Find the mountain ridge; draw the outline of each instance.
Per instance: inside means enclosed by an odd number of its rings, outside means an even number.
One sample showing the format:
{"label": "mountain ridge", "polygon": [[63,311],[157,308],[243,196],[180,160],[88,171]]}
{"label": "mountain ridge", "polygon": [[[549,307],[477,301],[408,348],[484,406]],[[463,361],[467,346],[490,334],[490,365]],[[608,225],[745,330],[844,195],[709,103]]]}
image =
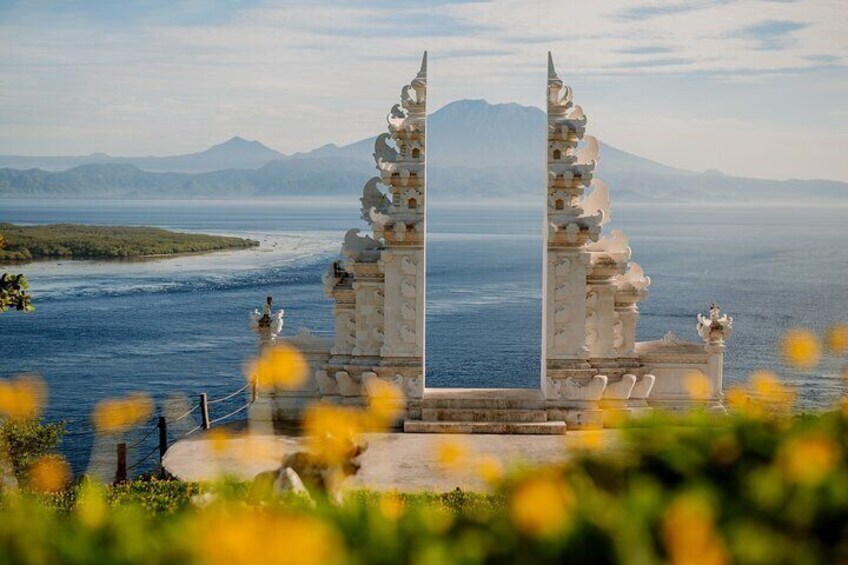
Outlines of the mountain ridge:
{"label": "mountain ridge", "polygon": [[[197,153],[164,157],[114,158],[104,154],[62,159],[89,159],[65,170],[0,168],[0,195],[44,197],[56,196],[134,198],[324,196],[347,195],[357,197],[368,178],[377,174],[371,156],[376,135],[342,146],[330,143],[307,152],[285,155],[258,142],[235,137]],[[480,196],[503,199],[536,195],[544,184],[546,116],[542,110],[513,103],[490,104],[484,100],[461,100],[448,103],[428,117],[428,187],[431,196],[447,199]],[[670,201],[783,199],[795,200],[800,196],[827,199],[844,199],[848,192],[848,184],[837,181],[795,179],[780,181],[735,177],[712,170],[697,172],[668,166],[602,143],[597,175],[608,182],[616,200]],[[1,167],[10,158],[0,156]]]}

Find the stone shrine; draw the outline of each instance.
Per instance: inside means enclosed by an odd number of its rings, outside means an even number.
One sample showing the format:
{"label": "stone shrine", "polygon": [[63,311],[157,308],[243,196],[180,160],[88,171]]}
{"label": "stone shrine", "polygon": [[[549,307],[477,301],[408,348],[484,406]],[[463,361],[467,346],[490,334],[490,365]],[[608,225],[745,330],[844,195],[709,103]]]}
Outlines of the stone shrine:
{"label": "stone shrine", "polygon": [[375,379],[390,381],[404,393],[406,401],[403,429],[409,432],[507,433],[562,433],[568,428],[599,427],[653,407],[676,410],[699,406],[722,411],[723,342],[731,335],[732,321],[714,305],[708,317],[697,315],[697,329],[705,344],[680,341],[670,332],[658,341],[636,342],[639,302],[645,300],[651,280],[632,258],[627,236],[616,228],[603,235],[611,219],[609,188],[595,174],[600,142],[586,133],[587,117],[557,73],[550,52],[548,56],[547,109],[548,122],[546,208],[542,301],[542,363],[539,389],[427,389],[425,385],[427,56],[425,52],[418,74],[401,90],[400,101],[389,111],[387,132],[377,136],[373,156],[379,174],[364,184],[360,217],[371,226],[371,235],[354,228],[345,233],[341,259],[332,262],[323,279],[326,294],[334,301],[334,338],[331,342],[306,332],[287,340],[305,353],[314,373],[302,390],[267,392],[273,419],[294,421],[307,403],[318,401],[361,406]]}

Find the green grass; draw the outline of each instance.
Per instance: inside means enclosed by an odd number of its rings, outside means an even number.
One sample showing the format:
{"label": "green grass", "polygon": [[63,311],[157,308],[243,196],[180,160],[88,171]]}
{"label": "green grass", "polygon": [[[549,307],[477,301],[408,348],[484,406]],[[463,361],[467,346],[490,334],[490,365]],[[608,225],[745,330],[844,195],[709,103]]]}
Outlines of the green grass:
{"label": "green grass", "polygon": [[260,245],[256,240],[201,234],[178,233],[159,228],[122,226],[92,226],[72,224],[58,224],[31,226],[21,226],[3,222],[0,226],[0,233],[5,239],[5,245],[0,251],[0,262],[20,262],[38,259],[63,258],[68,259],[125,259],[254,247]]}

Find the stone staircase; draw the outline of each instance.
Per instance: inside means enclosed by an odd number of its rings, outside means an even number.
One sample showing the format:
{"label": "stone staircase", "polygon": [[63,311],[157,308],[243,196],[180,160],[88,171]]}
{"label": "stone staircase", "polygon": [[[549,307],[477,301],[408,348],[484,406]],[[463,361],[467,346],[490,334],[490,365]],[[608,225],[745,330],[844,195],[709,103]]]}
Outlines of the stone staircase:
{"label": "stone staircase", "polygon": [[527,434],[548,435],[565,433],[566,427],[564,421],[548,421],[542,391],[531,389],[426,389],[422,400],[421,419],[409,419],[404,422],[404,431],[408,433],[512,434]]}

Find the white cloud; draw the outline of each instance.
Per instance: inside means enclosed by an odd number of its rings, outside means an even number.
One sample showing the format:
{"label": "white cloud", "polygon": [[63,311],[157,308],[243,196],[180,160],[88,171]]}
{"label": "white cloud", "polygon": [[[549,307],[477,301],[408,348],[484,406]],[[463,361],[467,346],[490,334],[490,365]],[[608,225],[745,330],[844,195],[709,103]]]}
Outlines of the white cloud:
{"label": "white cloud", "polygon": [[[463,97],[541,105],[546,49],[554,51],[562,76],[582,86],[577,95],[610,140],[635,153],[649,145],[652,158],[701,169],[715,168],[764,176],[779,169],[789,176],[830,176],[848,179],[848,165],[816,161],[820,175],[782,154],[778,168],[771,153],[752,146],[748,158],[713,164],[707,132],[696,135],[705,111],[722,112],[706,118],[737,120],[747,112],[758,114],[747,122],[756,136],[728,128],[751,143],[792,146],[780,137],[785,119],[774,99],[755,104],[738,89],[786,80],[785,91],[772,94],[801,103],[807,94],[842,105],[840,94],[814,92],[833,82],[832,71],[815,69],[848,64],[845,2],[824,0],[785,2],[754,0],[697,4],[697,9],[634,12],[632,1],[566,2],[559,0],[498,0],[478,3],[370,3],[290,2],[255,6],[207,23],[171,24],[142,18],[126,23],[114,18],[99,20],[96,13],[51,16],[51,10],[21,9],[7,15],[0,27],[0,153],[81,153],[103,150],[116,154],[161,154],[197,150],[235,134],[257,138],[285,152],[303,151],[327,142],[347,143],[378,131],[400,85],[414,74],[422,49],[431,50],[432,107]],[[828,108],[821,104],[794,115],[793,130],[824,143],[845,144],[840,129],[827,123]],[[804,24],[778,49],[762,50],[762,42],[740,31],[772,20]],[[641,111],[662,119],[678,133],[639,143],[627,117]],[[673,84],[672,77],[708,83],[710,91],[696,94]],[[837,80],[844,91],[844,69]],[[653,83],[667,85],[664,93]],[[822,123],[806,129],[808,121]]]}

